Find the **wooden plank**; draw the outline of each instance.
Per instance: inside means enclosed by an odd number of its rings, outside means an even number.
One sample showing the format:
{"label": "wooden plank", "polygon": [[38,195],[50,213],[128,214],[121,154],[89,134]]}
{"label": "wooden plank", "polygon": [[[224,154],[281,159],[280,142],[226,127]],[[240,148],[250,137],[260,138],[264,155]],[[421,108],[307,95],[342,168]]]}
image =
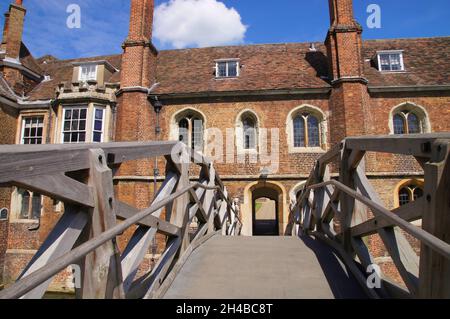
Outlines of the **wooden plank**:
{"label": "wooden plank", "polygon": [[11,184],[20,188],[27,189],[66,203],[79,205],[82,206],[87,206],[92,208],[94,205],[94,200],[92,194],[92,189],[88,186],[62,174],[64,173],[56,173],[58,174],[49,175],[35,176],[13,181]]}
{"label": "wooden plank", "polygon": [[162,255],[155,266],[152,272],[147,276],[136,282],[131,288],[127,296],[128,299],[140,299],[142,298],[147,299],[146,295],[150,295],[160,287],[168,273],[181,247],[182,238],[173,238],[168,241],[165,252]]}
{"label": "wooden plank", "polygon": [[420,228],[415,226],[395,215],[390,211],[366,197],[342,184],[334,180],[311,186],[308,188],[314,189],[324,187],[330,185],[337,187],[342,191],[350,195],[366,205],[373,211],[376,211],[380,216],[380,218],[388,220],[396,225],[414,237],[421,241],[433,250],[450,260],[450,244],[436,237]]}
{"label": "wooden plank", "polygon": [[[190,197],[189,193],[185,193],[174,201],[173,213],[170,219],[171,223],[181,228],[181,246],[180,250],[182,254],[189,245],[189,228],[190,220],[189,211]],[[181,160],[179,181],[177,187],[177,191],[178,191],[186,187],[190,186],[189,175],[189,167],[190,159],[189,155],[187,151],[187,147],[183,147],[180,157]]]}
{"label": "wooden plank", "polygon": [[[351,238],[351,234],[350,230],[352,222],[354,212],[355,208],[355,198],[344,192],[341,192],[340,199],[340,204],[341,212],[340,221],[341,231],[343,235],[343,242],[344,248],[349,254],[352,253]],[[354,180],[355,169],[351,167],[355,164],[351,162],[351,158],[355,152],[350,149],[345,142],[344,148],[342,152],[342,156],[340,166],[340,172],[339,181],[344,185],[351,189],[355,189]]]}
{"label": "wooden plank", "polygon": [[177,142],[128,142],[126,143],[81,144],[59,144],[37,145],[8,145],[0,146],[0,184],[10,182],[14,180],[43,175],[51,175],[59,173],[89,169],[89,149],[103,149],[109,162],[108,164],[120,164],[124,162],[138,159],[170,155],[174,146],[178,144]]}
{"label": "wooden plank", "polygon": [[[139,221],[137,225],[143,226],[149,228],[155,228],[156,231],[166,236],[179,236],[181,230],[180,228],[165,221],[160,218],[151,215]],[[139,210],[126,204],[122,202],[117,202],[117,218],[120,220],[125,220],[135,215],[140,212]]]}
{"label": "wooden plank", "polygon": [[329,198],[327,205],[322,215],[322,223],[329,224],[336,215],[339,218],[341,218],[340,213],[338,210],[336,205],[337,205],[339,201],[340,191],[338,188],[335,188],[333,193],[332,194],[326,186],[325,189]]}
{"label": "wooden plank", "polygon": [[331,148],[327,153],[321,156],[318,160],[319,165],[322,167],[331,162],[340,155],[340,153],[343,147],[343,143],[339,143]]}
{"label": "wooden plank", "polygon": [[[330,199],[326,188],[322,188],[314,191],[314,215],[316,219],[319,229],[319,231],[322,224],[322,219],[324,215],[328,203]],[[322,172],[320,172],[321,176],[320,176],[318,181],[322,182],[325,181],[329,181],[330,179],[330,172],[328,167]]]}
{"label": "wooden plank", "polygon": [[[448,244],[450,244],[450,143],[447,139],[446,141],[437,141],[432,148],[432,157],[429,163],[425,164],[425,193],[426,199],[423,212],[423,221],[422,225],[423,229]],[[422,244],[421,252],[420,279],[420,292],[419,297],[424,298],[435,298],[450,299],[450,259]]]}
{"label": "wooden plank", "polygon": [[[23,278],[40,269],[71,250],[88,221],[88,216],[87,212],[74,207],[70,205],[65,205],[65,212],[33,258],[18,279],[19,281]],[[38,299],[42,298],[54,277],[52,277],[45,282],[24,295],[21,299]]]}
{"label": "wooden plank", "polygon": [[[355,226],[351,228],[352,237],[364,237],[376,234],[379,229],[387,227],[392,227],[397,226],[393,223],[385,219],[374,218],[361,224]],[[425,202],[425,198],[420,198],[406,205],[399,207],[391,212],[406,221],[411,222],[421,219]]]}
{"label": "wooden plank", "polygon": [[[205,196],[203,203],[203,207],[205,207],[205,210],[208,217],[208,232],[211,233],[215,231],[215,223],[214,225],[215,217],[215,191],[213,190],[207,190]],[[211,166],[209,170],[208,188],[209,187],[214,187],[216,186],[215,179],[216,173],[215,175],[215,170],[213,166]]]}
{"label": "wooden plank", "polygon": [[416,157],[429,158],[431,157],[431,146],[437,139],[450,139],[450,134],[446,133],[438,133],[436,134],[404,135],[391,135],[385,136],[363,137],[351,137],[346,139],[346,146],[350,149],[371,152],[376,152],[398,154],[411,155]]}
{"label": "wooden plank", "polygon": [[[220,203],[219,211],[218,213],[220,220],[221,225],[223,226],[229,216],[228,215],[228,206],[226,201],[224,200],[223,199]],[[228,192],[225,188],[224,193],[227,198],[228,196]],[[224,227],[225,229],[227,228],[225,227]]]}
{"label": "wooden plank", "polygon": [[[416,295],[418,286],[419,266],[419,259],[409,243],[398,228],[380,228],[378,232],[396,267],[412,295]],[[362,170],[358,170],[355,180],[362,187],[360,188],[362,195],[381,206],[384,204],[379,197],[365,175]],[[381,220],[382,216],[375,210],[373,210],[375,217]]]}
{"label": "wooden plank", "polygon": [[[207,214],[204,209],[202,203],[199,198],[200,197],[196,194],[198,193],[192,189],[190,192],[190,194],[196,204],[192,207],[196,207],[191,209],[189,213],[190,219],[191,220],[194,216],[198,216],[199,222],[204,223],[206,223],[208,218]],[[201,193],[205,192],[205,190],[201,189],[198,190]]]}
{"label": "wooden plank", "polygon": [[120,235],[130,227],[137,223],[142,219],[150,215],[156,211],[166,206],[182,195],[187,193],[192,186],[191,185],[178,191],[162,201],[128,219],[99,235],[95,238],[88,241],[75,248],[69,253],[57,259],[46,267],[42,268],[10,286],[7,290],[0,292],[0,299],[16,299],[35,288],[68,266],[79,261],[84,256],[97,248],[110,241],[117,236]]}
{"label": "wooden plank", "polygon": [[[129,241],[121,257],[122,273],[124,280],[124,291],[128,292],[140,265],[148,251],[158,230],[162,233],[168,236],[181,236],[181,228],[161,220],[160,217],[164,208],[160,208],[151,215],[140,220],[141,226],[137,228],[132,237]],[[164,182],[161,186],[156,195],[152,205],[158,204],[172,194],[178,182],[178,175],[174,172],[168,170],[166,174],[166,178]],[[118,209],[118,215],[124,216],[128,219],[139,213],[136,209],[119,202]]]}
{"label": "wooden plank", "polygon": [[[107,242],[93,251],[82,259],[82,286],[79,292],[83,299],[109,299],[124,298],[122,274],[120,259],[120,253],[116,243],[115,238]],[[106,231],[116,226],[116,222],[114,193],[112,179],[112,172],[106,164],[106,158],[105,154],[101,149],[89,150],[91,166],[88,183],[94,190],[95,208],[90,210],[91,219],[87,235],[88,239],[95,238]]]}

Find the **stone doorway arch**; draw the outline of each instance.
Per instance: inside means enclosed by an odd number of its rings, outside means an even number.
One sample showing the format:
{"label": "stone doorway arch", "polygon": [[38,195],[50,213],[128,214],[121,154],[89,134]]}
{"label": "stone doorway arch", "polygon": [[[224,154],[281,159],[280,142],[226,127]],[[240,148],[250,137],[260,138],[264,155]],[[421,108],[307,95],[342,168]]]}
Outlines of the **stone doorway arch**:
{"label": "stone doorway arch", "polygon": [[242,205],[243,221],[244,225],[243,234],[249,236],[278,236],[284,234],[284,229],[287,224],[288,212],[288,208],[286,204],[286,191],[282,184],[276,182],[262,181],[249,184],[246,188],[244,194],[244,205]]}

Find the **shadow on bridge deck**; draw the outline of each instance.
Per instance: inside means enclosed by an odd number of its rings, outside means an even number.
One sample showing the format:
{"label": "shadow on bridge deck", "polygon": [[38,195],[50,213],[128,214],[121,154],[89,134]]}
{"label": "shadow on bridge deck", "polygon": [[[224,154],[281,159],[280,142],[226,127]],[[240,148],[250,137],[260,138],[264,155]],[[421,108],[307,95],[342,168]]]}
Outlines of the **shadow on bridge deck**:
{"label": "shadow on bridge deck", "polygon": [[193,252],[164,296],[167,299],[319,299],[326,299],[367,298],[360,286],[336,255],[329,247],[309,237],[296,238],[290,237],[229,237],[215,236]]}

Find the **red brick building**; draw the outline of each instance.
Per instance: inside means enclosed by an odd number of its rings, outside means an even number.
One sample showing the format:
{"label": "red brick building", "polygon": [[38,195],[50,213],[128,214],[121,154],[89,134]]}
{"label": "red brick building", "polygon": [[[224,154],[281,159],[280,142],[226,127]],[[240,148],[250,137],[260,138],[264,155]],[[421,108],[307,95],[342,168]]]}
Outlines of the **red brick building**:
{"label": "red brick building", "polygon": [[[240,203],[244,235],[283,234],[292,201],[308,176],[315,160],[346,136],[392,134],[415,134],[450,131],[450,37],[362,41],[362,27],[354,19],[351,0],[329,0],[330,27],[324,43],[299,43],[235,46],[195,49],[158,51],[152,43],[153,0],[132,0],[129,34],[123,45],[123,54],[70,60],[60,60],[50,55],[35,59],[21,41],[26,11],[21,1],[17,0],[7,12],[0,53],[0,144],[72,143],[122,141],[180,140],[215,159],[217,170],[233,197]],[[6,282],[14,281],[65,209],[62,204],[18,188],[0,190],[0,205],[0,272]],[[367,173],[389,208],[394,208],[422,196],[422,169],[409,157],[371,154],[366,164]],[[161,182],[163,169],[152,162],[137,162],[121,168],[115,179],[117,195],[124,201],[138,208],[147,207],[152,197],[154,176]],[[373,250],[380,264],[385,264],[384,270],[389,273],[389,261],[377,238],[373,237]],[[267,201],[271,202],[272,216],[258,216],[258,208]],[[208,146],[215,139],[224,141],[212,151]],[[158,116],[154,110],[155,100],[164,106]],[[58,286],[66,286],[62,275]]]}

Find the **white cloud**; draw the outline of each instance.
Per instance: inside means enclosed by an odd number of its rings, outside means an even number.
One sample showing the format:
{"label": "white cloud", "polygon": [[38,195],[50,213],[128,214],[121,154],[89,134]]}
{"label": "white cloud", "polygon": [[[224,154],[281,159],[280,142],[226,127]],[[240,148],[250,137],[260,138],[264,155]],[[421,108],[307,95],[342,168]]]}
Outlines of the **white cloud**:
{"label": "white cloud", "polygon": [[242,22],[240,14],[233,8],[227,8],[224,3],[216,0],[171,0],[158,6],[155,11],[154,32],[154,37],[164,45],[169,45],[175,48],[216,46],[243,43],[247,27]]}

